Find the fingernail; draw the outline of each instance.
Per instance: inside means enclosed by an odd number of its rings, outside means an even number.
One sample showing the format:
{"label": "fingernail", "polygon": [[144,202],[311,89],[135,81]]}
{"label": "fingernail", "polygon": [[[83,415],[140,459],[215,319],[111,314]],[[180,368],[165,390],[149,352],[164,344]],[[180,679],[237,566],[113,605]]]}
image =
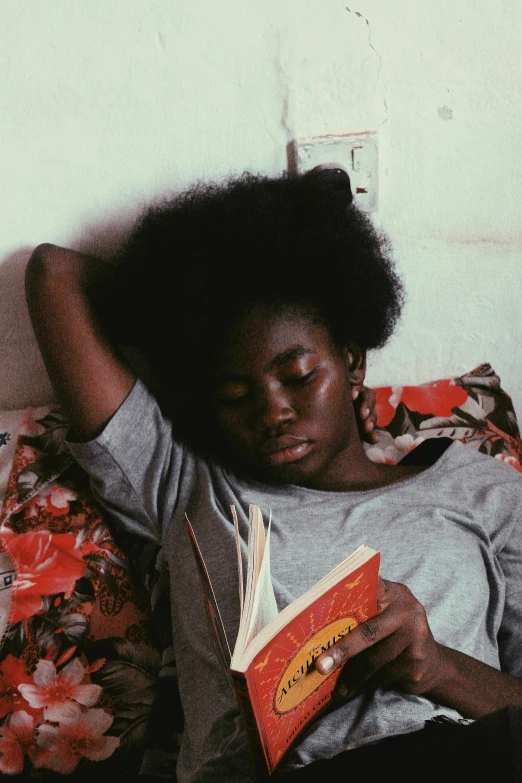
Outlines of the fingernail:
{"label": "fingernail", "polygon": [[369,415],[369,411],[370,412],[368,407],[364,407],[361,412],[364,417],[365,415],[365,417]]}
{"label": "fingernail", "polygon": [[354,401],[358,398],[359,394],[359,390],[354,388],[353,387],[351,394],[352,394],[352,398]]}
{"label": "fingernail", "polygon": [[367,427],[368,431],[372,431],[374,427],[374,424],[371,420],[369,423],[368,421]]}
{"label": "fingernail", "polygon": [[325,675],[333,668],[334,662],[333,656],[327,655],[322,657],[320,661],[322,671]]}

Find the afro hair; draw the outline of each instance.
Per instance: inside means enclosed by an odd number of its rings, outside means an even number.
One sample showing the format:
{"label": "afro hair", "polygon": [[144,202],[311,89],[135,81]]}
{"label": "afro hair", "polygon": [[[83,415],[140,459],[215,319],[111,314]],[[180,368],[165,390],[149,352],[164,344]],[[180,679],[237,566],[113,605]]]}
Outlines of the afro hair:
{"label": "afro hair", "polygon": [[198,184],[182,194],[148,209],[136,226],[118,260],[113,277],[94,299],[103,321],[118,343],[136,346],[142,352],[160,383],[177,401],[190,399],[204,382],[204,374],[224,335],[238,314],[256,305],[278,309],[297,305],[310,309],[327,327],[337,347],[353,341],[366,351],[383,345],[394,330],[402,304],[402,286],[394,270],[388,242],[353,203],[348,175],[341,170],[328,169],[307,174],[274,178],[248,174],[222,184]]}

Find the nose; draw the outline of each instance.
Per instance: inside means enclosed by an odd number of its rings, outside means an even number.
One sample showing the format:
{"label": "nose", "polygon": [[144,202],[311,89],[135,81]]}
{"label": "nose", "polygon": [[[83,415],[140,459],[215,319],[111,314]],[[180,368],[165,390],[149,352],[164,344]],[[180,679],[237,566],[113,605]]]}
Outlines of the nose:
{"label": "nose", "polygon": [[257,428],[262,431],[276,431],[281,425],[294,421],[296,417],[296,412],[292,406],[289,396],[282,387],[264,390],[260,398],[257,414]]}

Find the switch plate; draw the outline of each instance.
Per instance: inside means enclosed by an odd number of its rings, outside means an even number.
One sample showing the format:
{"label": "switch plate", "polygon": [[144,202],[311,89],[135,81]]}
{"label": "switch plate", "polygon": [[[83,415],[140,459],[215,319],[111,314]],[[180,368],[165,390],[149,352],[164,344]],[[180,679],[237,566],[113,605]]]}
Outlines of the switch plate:
{"label": "switch plate", "polygon": [[289,145],[289,172],[304,173],[321,164],[337,164],[346,170],[350,178],[354,201],[360,209],[366,212],[375,212],[378,208],[378,150],[377,135],[374,131],[365,133],[314,137],[296,140]]}

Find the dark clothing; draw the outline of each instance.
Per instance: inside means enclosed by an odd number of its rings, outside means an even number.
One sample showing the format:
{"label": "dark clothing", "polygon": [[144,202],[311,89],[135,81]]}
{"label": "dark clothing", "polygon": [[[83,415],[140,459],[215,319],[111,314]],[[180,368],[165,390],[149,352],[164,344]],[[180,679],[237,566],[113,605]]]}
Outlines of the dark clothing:
{"label": "dark clothing", "polygon": [[272,779],[275,783],[316,783],[320,781],[334,781],[341,783],[358,780],[370,783],[391,779],[405,783],[487,783],[522,783],[522,707],[509,707],[493,713],[468,725],[463,725],[442,719],[428,722],[423,730],[394,737],[339,754],[331,759],[318,761],[293,771],[275,775]]}

